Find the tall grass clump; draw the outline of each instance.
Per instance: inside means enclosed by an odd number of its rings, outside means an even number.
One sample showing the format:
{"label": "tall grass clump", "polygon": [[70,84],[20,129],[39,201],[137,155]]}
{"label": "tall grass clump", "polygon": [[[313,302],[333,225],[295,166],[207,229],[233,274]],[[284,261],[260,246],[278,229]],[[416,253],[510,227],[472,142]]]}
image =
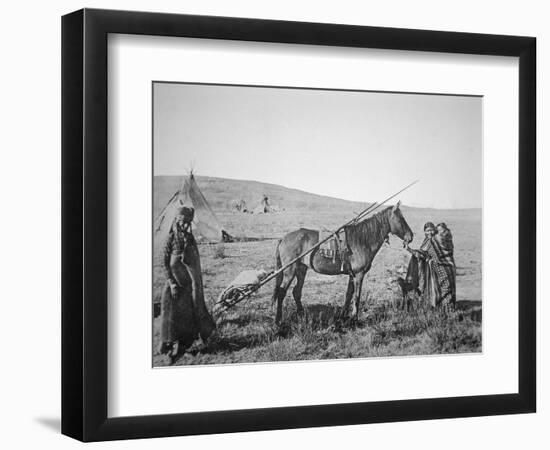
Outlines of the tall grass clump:
{"label": "tall grass clump", "polygon": [[386,347],[399,348],[410,347],[412,354],[455,353],[481,351],[481,324],[475,321],[469,316],[464,315],[461,311],[448,310],[444,308],[436,308],[426,305],[418,305],[413,310],[407,311],[392,308],[385,305],[380,305],[368,316],[367,321],[373,332],[371,338],[372,345],[380,349]]}

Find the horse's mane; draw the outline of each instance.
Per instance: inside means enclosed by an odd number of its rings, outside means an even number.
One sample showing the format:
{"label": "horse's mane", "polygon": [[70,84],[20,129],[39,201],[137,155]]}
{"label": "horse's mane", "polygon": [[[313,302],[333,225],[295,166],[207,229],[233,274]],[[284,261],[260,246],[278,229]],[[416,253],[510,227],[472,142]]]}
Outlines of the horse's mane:
{"label": "horse's mane", "polygon": [[387,236],[389,231],[389,217],[391,212],[392,206],[390,206],[372,216],[362,220],[356,224],[347,226],[345,229],[347,240],[352,240],[362,246],[367,246],[375,242],[381,243]]}

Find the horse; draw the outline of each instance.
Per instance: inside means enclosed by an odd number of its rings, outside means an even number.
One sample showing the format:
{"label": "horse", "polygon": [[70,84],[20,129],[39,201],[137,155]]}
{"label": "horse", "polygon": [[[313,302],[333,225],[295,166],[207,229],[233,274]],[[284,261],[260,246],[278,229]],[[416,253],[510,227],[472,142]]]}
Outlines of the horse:
{"label": "horse", "polygon": [[[359,310],[361,293],[364,276],[370,269],[374,258],[384,242],[388,240],[389,234],[395,235],[402,239],[404,248],[413,240],[413,234],[400,210],[400,201],[396,205],[388,207],[376,214],[351,225],[344,227],[346,244],[349,255],[345,264],[333,264],[318,253],[318,249],[300,259],[277,275],[272,299],[273,303],[277,302],[275,324],[281,325],[283,301],[292,282],[296,279],[296,283],[292,291],[298,314],[303,315],[304,309],[301,301],[302,295],[302,290],[308,268],[320,273],[328,275],[349,275],[349,280],[345,300],[341,315],[342,319],[357,320]],[[319,231],[301,228],[285,235],[279,242],[276,249],[276,265],[278,270],[308,250],[314,248],[319,242]]]}

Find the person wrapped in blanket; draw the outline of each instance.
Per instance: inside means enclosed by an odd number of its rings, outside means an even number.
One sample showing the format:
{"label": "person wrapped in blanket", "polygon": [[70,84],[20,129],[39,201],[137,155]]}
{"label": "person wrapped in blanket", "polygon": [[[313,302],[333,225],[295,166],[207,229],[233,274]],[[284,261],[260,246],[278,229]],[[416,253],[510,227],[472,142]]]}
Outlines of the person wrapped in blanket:
{"label": "person wrapped in blanket", "polygon": [[163,265],[167,281],[162,292],[161,305],[161,324],[159,353],[169,355],[173,362],[176,357],[190,347],[199,336],[205,342],[215,329],[215,323],[205,305],[200,259],[197,244],[193,235],[191,225],[194,215],[194,209],[184,206],[179,208],[165,243],[163,258]]}
{"label": "person wrapped in blanket", "polygon": [[436,226],[431,222],[427,222],[424,226],[425,238],[419,249],[406,248],[412,254],[407,273],[407,282],[418,288],[425,302],[433,306],[455,307],[456,299],[456,268],[454,258],[454,246],[451,232],[445,223],[441,223]]}

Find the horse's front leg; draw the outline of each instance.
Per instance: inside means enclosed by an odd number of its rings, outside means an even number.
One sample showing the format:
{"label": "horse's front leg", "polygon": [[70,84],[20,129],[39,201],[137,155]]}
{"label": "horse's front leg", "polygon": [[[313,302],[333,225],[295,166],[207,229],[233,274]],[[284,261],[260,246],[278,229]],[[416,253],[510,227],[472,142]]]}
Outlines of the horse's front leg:
{"label": "horse's front leg", "polygon": [[296,270],[296,277],[297,281],[295,286],[293,289],[293,295],[296,305],[297,309],[297,313],[300,317],[304,315],[304,310],[303,305],[301,301],[302,295],[302,291],[308,266],[298,263]]}
{"label": "horse's front leg", "polygon": [[344,319],[348,317],[350,306],[351,301],[353,297],[354,291],[354,276],[350,274],[346,294],[345,300],[342,311],[340,315],[342,319]]}
{"label": "horse's front leg", "polygon": [[359,315],[360,305],[361,294],[363,282],[366,271],[359,272],[354,278],[354,296],[352,304],[352,308],[350,316],[352,319],[357,320]]}

